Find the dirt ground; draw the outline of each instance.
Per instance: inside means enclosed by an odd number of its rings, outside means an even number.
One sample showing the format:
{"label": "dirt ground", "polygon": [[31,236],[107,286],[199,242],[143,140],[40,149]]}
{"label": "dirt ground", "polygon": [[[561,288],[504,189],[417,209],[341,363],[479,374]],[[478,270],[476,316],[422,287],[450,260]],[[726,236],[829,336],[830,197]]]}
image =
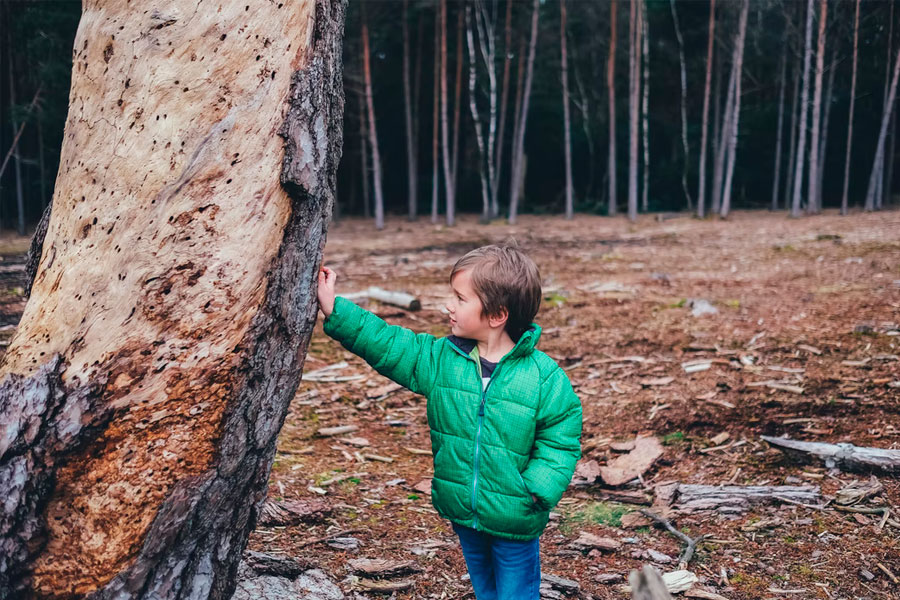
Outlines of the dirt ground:
{"label": "dirt ground", "polygon": [[[695,588],[734,600],[769,598],[900,598],[900,484],[895,476],[878,475],[882,489],[855,506],[870,512],[839,512],[830,501],[839,489],[870,477],[797,462],[760,440],[760,434],[900,450],[900,211],[839,216],[835,213],[797,219],[760,212],[736,212],[727,222],[646,216],[637,222],[580,215],[571,223],[555,217],[522,216],[519,225],[481,224],[469,216],[453,228],[393,218],[380,233],[364,220],[344,220],[330,229],[325,262],[338,272],[338,293],[356,292],[372,286],[408,292],[421,298],[423,309],[413,312],[371,302],[367,307],[392,323],[440,336],[448,333],[447,319],[440,310],[448,293],[447,275],[454,261],[471,248],[512,238],[538,262],[544,281],[544,301],[537,319],[544,331],[538,346],[565,367],[584,406],[583,462],[605,463],[619,455],[610,444],[654,435],[663,443],[664,455],[640,479],[614,490],[600,483],[570,486],[541,540],[542,572],[577,581],[579,598],[626,598],[620,587],[630,570],[651,562],[664,572],[673,571],[683,544],[670,533],[627,515],[647,506],[618,501],[625,497],[654,499],[663,483],[820,486],[823,500],[805,505],[773,500],[736,514],[668,512],[669,521],[690,537],[706,536],[687,568],[701,580]],[[288,527],[257,527],[249,548],[317,564],[348,593],[357,588],[346,563],[353,558],[412,560],[422,569],[396,598],[473,598],[462,556],[450,526],[435,513],[424,485],[433,473],[424,398],[398,388],[322,333],[319,320],[304,369],[306,373],[346,360],[347,364],[325,374],[338,381],[302,382],[281,434],[269,490],[271,501],[322,500],[332,510],[328,518]],[[584,531],[622,542],[616,551],[587,550],[571,545]],[[356,426],[348,435],[321,436],[320,428]],[[682,364],[707,360],[711,368],[688,373]],[[718,312],[694,317],[704,299]],[[337,548],[345,538],[356,538],[358,550]]]}

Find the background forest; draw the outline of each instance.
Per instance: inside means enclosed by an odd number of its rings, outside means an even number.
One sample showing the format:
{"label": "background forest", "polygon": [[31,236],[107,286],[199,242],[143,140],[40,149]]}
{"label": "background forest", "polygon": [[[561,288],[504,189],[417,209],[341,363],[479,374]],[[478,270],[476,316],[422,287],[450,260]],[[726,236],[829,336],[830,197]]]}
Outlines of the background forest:
{"label": "background forest", "polygon": [[[452,224],[455,212],[481,213],[484,218],[579,211],[597,213],[695,210],[726,215],[732,207],[788,209],[795,214],[844,205],[877,209],[892,202],[896,117],[886,109],[894,105],[900,11],[893,2],[870,0],[620,1],[616,2],[392,0],[349,4],[345,39],[345,141],[339,177],[339,212],[374,216],[379,227],[385,214],[431,215]],[[0,13],[0,227],[23,232],[37,221],[52,195],[67,108],[72,44],[82,6],[77,1],[3,1]]]}

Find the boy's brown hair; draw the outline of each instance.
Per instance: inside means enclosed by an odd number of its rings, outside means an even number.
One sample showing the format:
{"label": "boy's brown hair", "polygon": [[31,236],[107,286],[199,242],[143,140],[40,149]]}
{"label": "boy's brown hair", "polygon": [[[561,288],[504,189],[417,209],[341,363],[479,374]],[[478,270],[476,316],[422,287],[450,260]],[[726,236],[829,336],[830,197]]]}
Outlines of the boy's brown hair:
{"label": "boy's brown hair", "polygon": [[470,271],[473,288],[482,304],[484,315],[490,317],[500,316],[505,308],[508,314],[505,330],[515,342],[530,326],[539,309],[541,298],[541,278],[538,268],[534,262],[512,242],[502,245],[489,245],[474,249],[459,259],[455,264],[450,275],[451,282],[457,273],[464,270]]}

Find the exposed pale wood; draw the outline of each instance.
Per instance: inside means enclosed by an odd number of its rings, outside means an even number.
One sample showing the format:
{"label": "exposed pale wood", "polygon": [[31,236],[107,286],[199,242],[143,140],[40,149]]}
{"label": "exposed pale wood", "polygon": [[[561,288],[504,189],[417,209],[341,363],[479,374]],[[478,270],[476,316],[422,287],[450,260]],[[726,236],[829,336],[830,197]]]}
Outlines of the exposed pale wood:
{"label": "exposed pale wood", "polygon": [[701,127],[701,140],[698,181],[697,215],[701,218],[705,217],[706,178],[707,150],[707,142],[709,126],[709,111],[711,83],[713,68],[713,60],[715,24],[715,0],[711,0],[710,5],[707,44],[707,55]]}
{"label": "exposed pale wood", "polygon": [[153,10],[134,4],[85,1],[74,47],[71,99],[53,205],[30,298],[0,370],[0,420],[7,429],[0,446],[0,586],[9,598],[66,594],[107,598],[227,598],[234,591],[236,567],[265,495],[276,437],[298,384],[317,309],[313,287],[332,207],[337,164],[341,153],[343,1],[322,0],[278,5],[222,1],[215,9],[177,0]]}
{"label": "exposed pale wood", "polygon": [[744,486],[730,485],[720,486],[678,483],[670,490],[666,491],[667,499],[677,511],[687,513],[710,510],[726,513],[743,513],[753,505],[765,503],[774,503],[789,500],[805,504],[815,503],[821,500],[820,488],[816,486]]}
{"label": "exposed pale wood", "polygon": [[365,576],[374,577],[394,577],[421,572],[422,568],[417,565],[414,561],[397,561],[385,559],[373,559],[361,558],[349,560],[347,564],[354,573]]}
{"label": "exposed pale wood", "polygon": [[827,467],[856,472],[879,472],[891,474],[900,474],[900,450],[895,450],[867,447],[861,447],[846,443],[835,444],[820,442],[811,442],[766,436],[760,436],[763,440],[783,451],[793,458],[805,459],[814,458],[818,461],[824,462]]}
{"label": "exposed pale wood", "polygon": [[630,586],[633,600],[670,600],[671,596],[659,572],[650,565],[644,565],[641,571],[633,570],[629,575],[628,579]]}

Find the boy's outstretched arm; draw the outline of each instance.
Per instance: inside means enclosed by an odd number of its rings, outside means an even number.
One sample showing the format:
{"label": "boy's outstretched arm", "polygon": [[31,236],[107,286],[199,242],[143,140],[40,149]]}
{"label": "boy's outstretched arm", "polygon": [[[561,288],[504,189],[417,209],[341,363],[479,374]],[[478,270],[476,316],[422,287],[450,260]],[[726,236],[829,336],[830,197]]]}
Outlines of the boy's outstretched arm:
{"label": "boy's outstretched arm", "polygon": [[417,334],[406,328],[390,325],[372,313],[361,308],[348,300],[335,296],[336,272],[324,266],[319,274],[318,297],[320,308],[325,316],[324,327],[325,333],[337,340],[347,349],[361,357],[381,374],[419,394],[428,395],[433,385],[440,346],[434,336],[422,333]]}
{"label": "boy's outstretched arm", "polygon": [[562,369],[557,369],[541,385],[541,405],[538,411],[534,447],[531,458],[522,476],[529,491],[536,497],[541,508],[550,510],[559,502],[573,475],[577,462],[581,455],[580,438],[582,430],[582,409],[580,401],[574,391],[568,378]]}

